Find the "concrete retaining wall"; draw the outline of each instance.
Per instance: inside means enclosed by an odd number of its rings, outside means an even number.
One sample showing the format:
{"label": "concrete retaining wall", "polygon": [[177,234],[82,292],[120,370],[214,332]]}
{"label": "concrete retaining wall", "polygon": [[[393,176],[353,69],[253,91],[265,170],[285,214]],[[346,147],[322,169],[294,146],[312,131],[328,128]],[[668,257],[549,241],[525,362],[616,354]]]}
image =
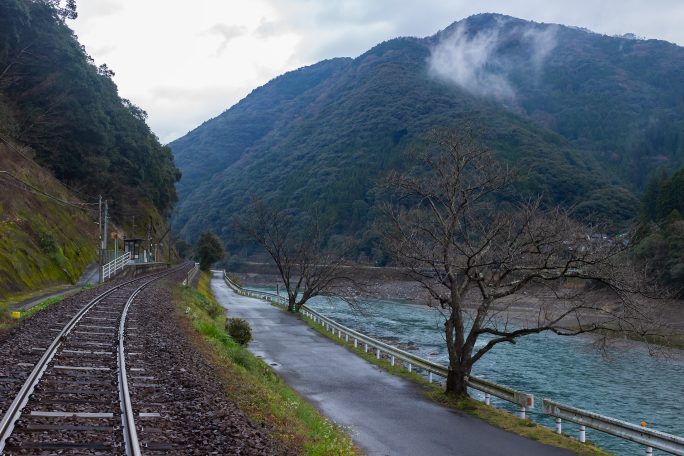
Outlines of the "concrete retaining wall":
{"label": "concrete retaining wall", "polygon": [[121,273],[117,275],[117,278],[132,278],[167,269],[169,268],[169,263],[142,263],[140,264],[132,264],[126,265]]}

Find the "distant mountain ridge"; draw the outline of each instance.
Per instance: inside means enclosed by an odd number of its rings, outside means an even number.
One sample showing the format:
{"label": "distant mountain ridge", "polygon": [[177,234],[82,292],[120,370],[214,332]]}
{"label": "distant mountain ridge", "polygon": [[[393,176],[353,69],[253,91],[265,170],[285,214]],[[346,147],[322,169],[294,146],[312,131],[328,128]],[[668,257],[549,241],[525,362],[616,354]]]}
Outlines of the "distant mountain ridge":
{"label": "distant mountain ridge", "polygon": [[541,24],[495,14],[481,14],[464,19],[427,38],[397,38],[380,44],[356,58],[330,59],[283,75],[256,89],[236,105],[170,144],[183,176],[178,186],[179,202],[172,225],[190,240],[209,227],[230,243],[233,237],[227,220],[242,209],[251,195],[258,195],[294,208],[322,204],[324,215],[337,223],[338,235],[370,237],[368,221],[373,218],[374,185],[388,169],[402,165],[402,150],[420,143],[431,128],[456,127],[466,121],[476,124],[482,140],[497,151],[500,158],[523,170],[519,191],[544,194],[549,202],[576,205],[579,216],[597,212],[614,220],[616,227],[625,226],[638,211],[637,198],[652,168],[674,169],[684,162],[684,48],[662,41],[608,37],[561,25]]}

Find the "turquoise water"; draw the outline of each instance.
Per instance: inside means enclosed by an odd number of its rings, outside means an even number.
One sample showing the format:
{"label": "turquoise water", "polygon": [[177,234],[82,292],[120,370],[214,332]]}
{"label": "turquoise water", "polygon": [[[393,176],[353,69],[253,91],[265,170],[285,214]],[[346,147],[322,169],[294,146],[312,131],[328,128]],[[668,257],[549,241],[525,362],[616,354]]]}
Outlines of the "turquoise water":
{"label": "turquoise water", "polygon": [[[547,398],[570,405],[634,423],[646,421],[651,428],[684,437],[684,356],[680,353],[667,358],[651,356],[643,345],[629,342],[621,342],[609,351],[607,358],[593,349],[591,337],[564,337],[551,334],[542,334],[521,338],[516,345],[500,344],[482,358],[473,368],[474,375],[535,395],[537,403],[531,414],[533,418],[551,428],[554,422],[541,412],[541,398]],[[416,344],[416,353],[437,362],[447,364],[447,355],[443,332],[443,318],[437,309],[391,300],[369,300],[362,302],[358,309],[353,309],[343,300],[317,297],[308,303],[311,308],[351,328],[369,335],[404,343]],[[587,428],[587,439],[617,454],[645,454],[643,447]],[[564,432],[577,438],[577,426],[564,422]],[[510,405],[502,401],[493,403],[498,407],[512,409]],[[481,345],[487,342],[484,338],[477,342]],[[274,289],[259,288],[269,292]]]}

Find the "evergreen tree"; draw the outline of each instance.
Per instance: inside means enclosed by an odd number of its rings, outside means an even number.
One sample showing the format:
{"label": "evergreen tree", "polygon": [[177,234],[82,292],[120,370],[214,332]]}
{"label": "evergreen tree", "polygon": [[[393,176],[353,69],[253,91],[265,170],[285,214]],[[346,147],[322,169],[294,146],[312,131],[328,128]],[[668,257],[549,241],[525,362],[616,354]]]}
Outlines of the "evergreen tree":
{"label": "evergreen tree", "polygon": [[200,265],[200,270],[207,271],[216,262],[222,260],[226,255],[222,242],[213,232],[207,231],[201,235],[197,243],[196,250]]}

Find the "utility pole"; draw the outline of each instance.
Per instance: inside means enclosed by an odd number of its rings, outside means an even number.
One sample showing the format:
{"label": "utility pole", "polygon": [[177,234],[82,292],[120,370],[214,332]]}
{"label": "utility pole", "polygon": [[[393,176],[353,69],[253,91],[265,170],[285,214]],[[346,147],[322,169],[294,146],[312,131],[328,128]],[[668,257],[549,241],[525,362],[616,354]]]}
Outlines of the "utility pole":
{"label": "utility pole", "polygon": [[108,238],[108,202],[109,201],[105,200],[104,205],[104,219],[103,232],[102,249],[104,253],[105,256],[107,252]]}
{"label": "utility pole", "polygon": [[102,197],[103,196],[99,195],[99,204],[98,206],[99,210],[98,233],[99,237],[98,248],[99,253],[98,256],[99,283],[102,283],[104,281],[103,272],[103,263],[102,240]]}
{"label": "utility pole", "polygon": [[152,244],[151,227],[151,223],[148,223],[147,228],[148,249],[147,257],[146,261],[150,261],[151,260],[152,250]]}

